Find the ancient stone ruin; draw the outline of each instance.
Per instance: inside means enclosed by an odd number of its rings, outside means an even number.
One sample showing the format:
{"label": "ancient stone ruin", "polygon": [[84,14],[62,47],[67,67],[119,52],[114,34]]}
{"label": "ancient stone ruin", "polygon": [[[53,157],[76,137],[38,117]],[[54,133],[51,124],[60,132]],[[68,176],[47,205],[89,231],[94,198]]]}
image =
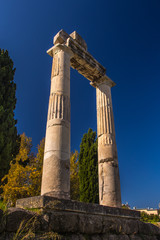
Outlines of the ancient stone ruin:
{"label": "ancient stone ruin", "polygon": [[87,45],[77,32],[73,32],[69,36],[65,31],[61,30],[54,38],[54,46],[46,52],[53,58],[51,78],[51,83],[47,122],[46,133],[45,148],[41,194],[56,197],[62,199],[70,199],[70,118],[70,66],[75,69],[86,78],[91,81],[90,84],[96,88],[97,102],[97,125],[98,147],[99,184],[99,188],[100,204],[108,206],[121,207],[121,199],[119,173],[115,136],[111,92],[111,87],[116,84],[111,79],[106,76],[106,69],[98,62],[93,57],[87,50]]}
{"label": "ancient stone ruin", "polygon": [[[13,239],[15,232],[19,231],[19,226],[30,223],[33,230],[33,235],[23,239],[85,240],[160,240],[160,229],[154,225],[140,222],[140,212],[121,208],[121,199],[119,173],[117,155],[111,93],[111,89],[115,84],[110,78],[105,75],[105,68],[99,63],[88,53],[85,41],[75,32],[69,35],[65,31],[61,30],[54,38],[54,46],[46,52],[53,58],[51,78],[51,85],[48,112],[43,170],[41,196],[38,196],[17,200],[16,207],[9,209],[8,215],[4,215],[0,210],[0,239]],[[96,88],[97,102],[97,121],[99,184],[100,205],[96,204],[84,203],[70,200],[70,65],[89,80],[91,85]],[[39,214],[33,212],[34,209],[38,210]]]}

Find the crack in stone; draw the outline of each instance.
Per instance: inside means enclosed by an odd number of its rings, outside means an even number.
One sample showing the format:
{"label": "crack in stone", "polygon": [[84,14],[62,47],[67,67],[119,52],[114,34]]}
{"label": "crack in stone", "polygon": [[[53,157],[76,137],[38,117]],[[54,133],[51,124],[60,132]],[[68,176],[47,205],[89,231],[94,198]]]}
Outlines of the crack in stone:
{"label": "crack in stone", "polygon": [[98,162],[101,163],[109,162],[112,163],[112,164],[114,167],[118,167],[118,164],[114,162],[113,158],[105,158],[107,159],[102,159]]}

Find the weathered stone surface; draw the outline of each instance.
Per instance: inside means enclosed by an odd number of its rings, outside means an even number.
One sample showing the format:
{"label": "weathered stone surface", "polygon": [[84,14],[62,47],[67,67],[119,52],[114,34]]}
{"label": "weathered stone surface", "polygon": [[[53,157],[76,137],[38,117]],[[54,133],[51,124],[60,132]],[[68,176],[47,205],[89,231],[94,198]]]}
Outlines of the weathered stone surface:
{"label": "weathered stone surface", "polygon": [[[0,240],[13,240],[13,237],[16,233],[22,221],[27,225],[26,231],[23,232],[21,237],[15,240],[20,240],[24,236],[28,234],[27,230],[32,229],[33,232],[24,239],[37,240],[54,240],[107,240],[160,240],[160,236],[159,229],[151,224],[142,224],[137,220],[126,219],[123,217],[118,216],[116,217],[105,216],[105,222],[104,219],[104,215],[90,214],[82,213],[68,212],[64,210],[60,209],[49,209],[42,211],[40,215],[34,213],[30,211],[22,209],[11,208],[8,212],[7,219],[7,224],[3,231],[0,235]],[[138,228],[134,226],[135,222],[138,222],[139,232],[135,234],[128,234]],[[133,225],[133,230],[131,230],[131,225]],[[127,224],[130,224],[128,229]],[[35,218],[37,221],[37,226],[36,223]],[[47,227],[44,227],[45,223]],[[102,230],[102,225],[104,226]],[[146,232],[146,234],[143,233]]]}
{"label": "weathered stone surface", "polygon": [[113,111],[111,93],[111,87],[106,81],[102,81],[102,82],[98,84],[96,89],[97,103],[97,124],[98,146],[98,164],[99,186],[99,201],[101,205],[111,206],[116,207],[121,207],[121,198],[120,185],[119,172],[118,163],[117,150],[115,136],[115,131],[113,115]]}
{"label": "weathered stone surface", "polygon": [[93,235],[92,237],[91,235],[91,240],[102,240],[102,236],[100,235]]}
{"label": "weathered stone surface", "polygon": [[42,233],[44,232],[39,233],[32,237],[26,238],[23,239],[36,240],[68,240],[65,238],[66,237],[59,234],[52,232],[48,231],[50,232]]}
{"label": "weathered stone surface", "polygon": [[[86,240],[86,236],[85,236],[81,234],[79,236],[79,240]],[[89,237],[88,236],[88,238],[89,238]]]}
{"label": "weathered stone surface", "polygon": [[1,234],[4,230],[6,223],[4,215],[2,210],[0,208],[0,232]]}
{"label": "weathered stone surface", "polygon": [[106,70],[87,50],[87,45],[81,36],[75,31],[69,35],[64,30],[60,30],[54,38],[54,46],[47,51],[48,54],[53,57],[52,71],[51,76],[51,87],[48,111],[44,157],[41,194],[65,199],[70,199],[70,183],[69,179],[70,161],[70,65],[86,78],[92,82],[92,85],[96,87],[97,97],[97,124],[98,146],[98,158],[99,188],[100,204],[103,205],[117,207],[121,207],[121,199],[119,173],[116,144],[112,105],[111,92],[110,88],[114,86],[114,82],[105,75]]}
{"label": "weathered stone surface", "polygon": [[51,78],[51,85],[49,102],[47,123],[46,132],[45,144],[44,157],[43,167],[42,182],[41,195],[45,194],[59,198],[70,199],[70,59],[73,54],[71,50],[66,46],[59,44],[50,49],[48,53],[53,56],[53,60]]}
{"label": "weathered stone surface", "polygon": [[155,235],[153,234],[157,235],[159,234],[160,236],[160,229],[152,224],[148,223],[145,223],[141,221],[138,222],[139,229],[139,233],[146,235]]}
{"label": "weathered stone surface", "polygon": [[113,87],[117,84],[116,83],[110,79],[107,75],[105,75],[100,78],[94,81],[90,82],[90,85],[96,88],[97,86],[98,88],[98,86],[101,82],[105,82],[108,86]]}
{"label": "weathered stone surface", "polygon": [[[155,224],[147,223],[148,226],[153,235],[160,235],[160,228],[154,225]],[[141,226],[139,229],[139,231],[144,231],[140,228],[142,227],[142,228],[144,227],[140,224],[139,226]]]}
{"label": "weathered stone surface", "polygon": [[120,230],[121,228],[120,232],[124,234],[124,233],[130,235],[130,234],[134,234],[138,233],[139,229],[138,221],[133,220],[129,220],[121,219],[120,222]]}
{"label": "weathered stone surface", "polygon": [[74,57],[71,58],[71,67],[75,69],[86,78],[91,81],[98,81],[98,79],[104,76],[106,72],[106,70],[97,60],[93,58],[91,54],[83,49],[80,45],[76,44],[71,38],[69,38],[66,44],[72,51],[74,53]]}
{"label": "weathered stone surface", "polygon": [[18,229],[21,222],[24,221],[24,223],[30,220],[33,221],[31,220],[35,221],[34,220],[37,215],[36,214],[29,211],[23,209],[11,208],[8,211],[8,213],[6,217],[6,230],[9,232],[16,232]]}
{"label": "weathered stone surface", "polygon": [[145,236],[139,235],[130,235],[130,240],[145,240],[145,238],[142,238]]}
{"label": "weathered stone surface", "polygon": [[[3,235],[1,240],[13,240],[13,238],[15,235],[15,233],[11,233],[10,231],[10,233],[6,232],[4,235],[4,237]],[[18,240],[20,239],[15,239]]]}
{"label": "weathered stone surface", "polygon": [[102,240],[108,240],[109,239],[109,235],[111,234],[106,233],[108,234],[102,234],[101,236]]}
{"label": "weathered stone surface", "polygon": [[63,29],[61,30],[55,35],[53,39],[53,43],[54,45],[58,44],[62,44],[66,42],[69,37],[68,33],[66,33]]}
{"label": "weathered stone surface", "polygon": [[106,233],[112,233],[119,234],[117,233],[121,232],[121,224],[120,219],[118,219],[114,217],[103,217],[103,232]]}
{"label": "weathered stone surface", "polygon": [[119,239],[117,240],[130,240],[129,236],[127,235],[119,235]]}
{"label": "weathered stone surface", "polygon": [[87,45],[83,38],[75,31],[71,33],[70,36],[71,37],[82,47],[87,51]]}
{"label": "weathered stone surface", "polygon": [[147,240],[157,240],[157,237],[155,236],[148,236],[144,235],[142,236],[141,234],[142,239]]}
{"label": "weathered stone surface", "polygon": [[139,235],[130,235],[130,240],[157,240],[159,239],[155,236],[150,236],[141,234]]}
{"label": "weathered stone surface", "polygon": [[138,211],[126,209],[111,207],[99,205],[98,204],[84,203],[72,200],[62,199],[58,199],[53,197],[47,196],[36,196],[38,197],[33,197],[21,199],[17,200],[16,205],[16,207],[25,208],[42,208],[46,210],[55,209],[74,212],[81,213],[94,214],[98,215],[113,216],[118,217],[116,216],[137,219],[141,218],[140,217],[140,212]]}
{"label": "weathered stone surface", "polygon": [[79,214],[78,231],[78,232],[88,234],[92,234],[101,233],[102,231],[102,217],[100,216],[85,214]]}
{"label": "weathered stone surface", "polygon": [[[79,235],[74,234],[70,236],[70,240],[80,240],[80,239]],[[68,239],[69,239],[69,238],[68,237]]]}
{"label": "weathered stone surface", "polygon": [[118,236],[117,235],[109,234],[105,234],[104,236],[103,234],[102,240],[118,240]]}
{"label": "weathered stone surface", "polygon": [[0,240],[5,240],[6,239],[6,235],[4,231],[1,235],[0,233]]}
{"label": "weathered stone surface", "polygon": [[71,59],[71,67],[75,69],[81,74],[89,80],[92,81],[98,81],[98,79],[104,76],[106,71],[106,69],[90,54],[87,50],[87,46],[85,42],[79,34],[75,31],[69,35],[63,30],[62,30],[58,32],[54,38],[54,44],[62,44],[68,46],[72,51],[74,55]]}
{"label": "weathered stone surface", "polygon": [[78,215],[73,213],[61,212],[53,212],[50,217],[50,221],[49,228],[50,229],[53,231],[61,233],[66,233],[71,232],[69,233],[76,232],[77,232],[78,228]]}
{"label": "weathered stone surface", "polygon": [[[41,209],[41,216],[37,216],[37,224],[34,224],[33,230],[36,235],[34,239],[89,240],[155,240],[160,238],[160,232],[157,228],[150,224],[145,224],[138,221],[141,213],[131,210],[121,209],[121,200],[119,174],[113,115],[111,92],[111,87],[115,85],[114,82],[105,75],[106,69],[89,54],[85,41],[75,32],[69,35],[62,30],[54,37],[54,42],[55,46],[48,50],[48,54],[53,57],[53,61],[51,75],[51,87],[48,112],[43,172],[42,189],[42,196],[18,200],[16,205],[20,207],[37,208]],[[100,203],[103,205],[89,204],[69,200],[70,196],[70,181],[69,177],[70,159],[70,65],[89,80],[96,89],[97,93],[97,122],[99,175]],[[11,235],[17,231],[17,229],[22,221],[28,222],[36,216],[29,211],[18,209],[10,209],[7,218],[7,224],[4,230],[5,239],[9,239]],[[41,235],[38,231],[42,231]]]}
{"label": "weathered stone surface", "polygon": [[42,214],[39,218],[42,232],[43,231],[48,231],[49,229],[50,215],[52,214],[49,213],[46,213]]}
{"label": "weathered stone surface", "polygon": [[107,236],[107,235],[102,239],[104,240],[130,240],[130,238],[126,235],[118,235],[114,234],[116,235],[111,235]]}
{"label": "weathered stone surface", "polygon": [[121,218],[111,217],[105,216],[107,217],[103,217],[103,233],[109,233],[120,234],[125,235],[125,234],[129,235],[130,234],[134,234],[138,233],[138,221],[134,220],[127,219]]}

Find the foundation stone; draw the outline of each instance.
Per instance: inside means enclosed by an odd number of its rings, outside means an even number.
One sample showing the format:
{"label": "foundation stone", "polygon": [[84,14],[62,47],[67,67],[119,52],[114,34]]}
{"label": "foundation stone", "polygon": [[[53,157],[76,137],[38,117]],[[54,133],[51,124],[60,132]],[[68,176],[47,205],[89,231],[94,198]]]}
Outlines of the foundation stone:
{"label": "foundation stone", "polygon": [[[14,234],[17,232],[22,221],[26,224],[31,223],[30,227],[32,230],[32,235],[28,235],[28,239],[40,239],[77,240],[124,240],[132,240],[130,239],[139,240],[160,240],[160,229],[154,225],[141,222],[140,220],[140,212],[132,210],[110,207],[93,204],[82,203],[74,201],[62,199],[58,199],[48,196],[40,196],[17,200],[16,208],[11,208],[8,212],[4,220],[4,216],[0,216],[0,220],[5,224],[0,234],[0,240],[9,239],[7,240],[13,239]],[[34,207],[41,213],[39,214],[33,212]],[[28,211],[30,207],[33,211]],[[29,233],[23,232],[24,235]],[[22,209],[24,208],[28,208],[28,210]]]}

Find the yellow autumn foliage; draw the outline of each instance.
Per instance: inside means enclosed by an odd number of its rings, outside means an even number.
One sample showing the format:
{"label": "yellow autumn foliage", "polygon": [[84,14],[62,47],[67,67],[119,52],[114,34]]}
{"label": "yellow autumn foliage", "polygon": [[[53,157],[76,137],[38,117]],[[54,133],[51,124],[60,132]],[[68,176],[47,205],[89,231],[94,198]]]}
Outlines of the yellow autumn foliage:
{"label": "yellow autumn foliage", "polygon": [[43,139],[38,147],[38,152],[36,156],[36,158],[31,151],[32,143],[32,142],[31,138],[25,137],[27,136],[23,133],[20,137],[21,137],[20,147],[19,152],[16,157],[10,164],[10,168],[9,173],[2,179],[2,183],[7,183],[3,185],[3,191],[2,196],[5,202],[10,202],[12,206],[15,205],[16,200],[20,198],[23,198],[33,196],[40,195],[41,180],[42,170],[42,165],[44,149],[44,139]]}
{"label": "yellow autumn foliage", "polygon": [[42,172],[43,161],[44,151],[44,146],[45,142],[44,137],[38,146],[38,152],[31,165],[30,177],[29,175],[29,177],[32,184],[30,186],[30,196],[36,196],[40,195],[41,188]]}
{"label": "yellow autumn foliage", "polygon": [[[17,199],[34,196],[40,195],[41,186],[42,172],[43,159],[44,151],[44,138],[38,146],[38,152],[36,156],[31,152],[32,142],[31,138],[28,138],[24,133],[20,136],[21,142],[20,140],[20,145],[19,152],[14,160],[10,164],[10,169],[7,175],[2,179],[3,185],[3,191],[2,196],[5,202],[9,202],[11,206],[15,205]],[[70,175],[71,195],[71,199],[75,200],[79,200],[79,177],[78,173],[79,169],[78,155],[78,151],[71,154],[70,163]]]}

